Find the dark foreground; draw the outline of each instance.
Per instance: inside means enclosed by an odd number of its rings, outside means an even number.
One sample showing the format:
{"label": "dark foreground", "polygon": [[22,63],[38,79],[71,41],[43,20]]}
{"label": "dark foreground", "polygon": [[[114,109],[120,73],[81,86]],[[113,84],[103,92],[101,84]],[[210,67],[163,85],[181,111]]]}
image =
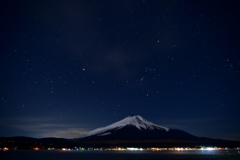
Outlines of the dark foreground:
{"label": "dark foreground", "polygon": [[219,150],[209,151],[205,150],[201,151],[202,150],[182,151],[68,151],[54,150],[50,151],[46,150],[35,151],[31,150],[19,150],[15,151],[0,151],[1,160],[15,160],[20,158],[26,160],[55,160],[80,160],[78,159],[85,160],[177,160],[181,159],[190,160],[240,160],[239,150]]}

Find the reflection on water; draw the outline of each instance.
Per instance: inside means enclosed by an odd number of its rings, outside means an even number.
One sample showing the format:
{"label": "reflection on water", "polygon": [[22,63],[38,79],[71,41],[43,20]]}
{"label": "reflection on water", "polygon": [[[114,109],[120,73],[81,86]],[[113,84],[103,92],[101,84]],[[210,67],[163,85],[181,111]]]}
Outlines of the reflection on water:
{"label": "reflection on water", "polygon": [[0,151],[0,155],[1,159],[14,160],[20,158],[26,160],[33,160],[31,159],[38,160],[102,160],[100,159],[107,160],[163,160],[175,160],[179,159],[196,160],[194,159],[201,160],[239,160],[240,158],[239,150],[202,150],[180,151],[103,151],[72,151],[74,150],[68,151],[61,151],[55,150],[51,151],[45,150],[36,151],[30,150],[20,150],[16,151]]}

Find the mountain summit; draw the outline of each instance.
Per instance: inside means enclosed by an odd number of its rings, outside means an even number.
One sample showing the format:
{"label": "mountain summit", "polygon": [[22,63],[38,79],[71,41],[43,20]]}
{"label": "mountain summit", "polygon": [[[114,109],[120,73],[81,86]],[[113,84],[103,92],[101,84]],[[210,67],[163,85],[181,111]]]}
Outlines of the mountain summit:
{"label": "mountain summit", "polygon": [[102,136],[106,135],[111,134],[110,130],[118,130],[122,128],[127,126],[130,127],[135,127],[139,130],[160,130],[169,131],[169,128],[163,127],[153,123],[149,121],[138,115],[133,115],[125,118],[124,119],[114,123],[105,127],[98,128],[90,132],[83,136],[84,137],[93,136],[95,135]]}

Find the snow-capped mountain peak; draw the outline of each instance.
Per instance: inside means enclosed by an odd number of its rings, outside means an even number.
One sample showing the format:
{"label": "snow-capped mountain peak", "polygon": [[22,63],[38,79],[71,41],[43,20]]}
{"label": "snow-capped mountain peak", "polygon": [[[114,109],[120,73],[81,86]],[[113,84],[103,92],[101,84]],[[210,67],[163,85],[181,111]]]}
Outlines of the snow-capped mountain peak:
{"label": "snow-capped mountain peak", "polygon": [[86,137],[95,135],[99,135],[103,134],[108,131],[111,130],[116,129],[120,129],[128,125],[130,125],[134,126],[140,130],[153,130],[155,129],[169,131],[169,128],[163,127],[153,123],[149,121],[138,115],[132,115],[134,116],[129,116],[125,118],[124,119],[114,123],[108,126],[100,128],[94,129],[96,130],[91,131],[82,137]]}

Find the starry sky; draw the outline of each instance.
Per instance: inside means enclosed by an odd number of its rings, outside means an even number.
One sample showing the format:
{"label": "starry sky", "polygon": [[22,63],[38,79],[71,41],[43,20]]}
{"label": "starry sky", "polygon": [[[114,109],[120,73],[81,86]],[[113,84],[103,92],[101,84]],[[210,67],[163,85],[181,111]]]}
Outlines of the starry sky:
{"label": "starry sky", "polygon": [[237,1],[223,1],[203,0],[199,1],[171,0],[106,0],[98,1],[82,0],[76,1],[66,0],[38,1],[26,0],[1,2],[0,7],[1,19],[0,36],[0,137],[16,136],[45,137],[56,137],[75,138],[93,129],[105,126],[120,120],[130,115],[140,115],[146,119],[160,125],[171,128],[180,129],[195,135],[200,136],[233,140],[240,140],[240,47],[239,40],[240,34],[239,27],[240,12]]}

